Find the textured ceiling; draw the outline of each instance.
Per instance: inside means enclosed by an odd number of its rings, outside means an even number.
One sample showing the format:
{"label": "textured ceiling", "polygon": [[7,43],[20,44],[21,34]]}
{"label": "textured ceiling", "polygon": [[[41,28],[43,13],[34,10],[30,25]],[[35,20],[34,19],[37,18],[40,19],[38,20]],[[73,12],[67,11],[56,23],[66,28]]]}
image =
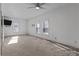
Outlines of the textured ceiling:
{"label": "textured ceiling", "polygon": [[41,7],[44,7],[46,9],[41,9],[37,10],[33,8],[27,8],[30,7],[35,6],[30,3],[2,3],[2,12],[3,16],[15,17],[19,18],[28,19],[32,17],[34,17],[38,15],[42,14],[46,12],[57,8],[64,5],[65,4],[61,4],[57,3],[58,4],[52,3],[47,3]]}

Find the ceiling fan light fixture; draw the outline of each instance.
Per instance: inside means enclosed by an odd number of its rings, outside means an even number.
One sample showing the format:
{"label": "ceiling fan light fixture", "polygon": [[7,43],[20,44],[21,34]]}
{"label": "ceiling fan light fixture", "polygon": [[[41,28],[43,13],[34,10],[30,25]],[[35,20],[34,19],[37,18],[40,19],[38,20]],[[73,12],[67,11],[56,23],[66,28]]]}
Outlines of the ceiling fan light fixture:
{"label": "ceiling fan light fixture", "polygon": [[38,7],[36,7],[36,9],[41,9]]}

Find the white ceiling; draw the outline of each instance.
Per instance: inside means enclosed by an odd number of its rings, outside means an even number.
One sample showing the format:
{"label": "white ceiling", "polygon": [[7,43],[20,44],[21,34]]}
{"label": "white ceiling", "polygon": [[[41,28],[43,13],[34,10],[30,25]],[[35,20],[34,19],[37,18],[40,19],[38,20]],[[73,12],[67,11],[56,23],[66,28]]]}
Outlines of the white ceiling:
{"label": "white ceiling", "polygon": [[2,3],[2,12],[3,16],[15,17],[19,18],[28,19],[32,17],[34,17],[38,15],[42,14],[50,10],[53,10],[61,6],[65,5],[66,4],[62,4],[56,3],[58,4],[52,3],[47,3],[44,5],[42,6],[46,9],[41,9],[37,10],[33,8],[27,8],[33,6],[35,6],[29,3]]}

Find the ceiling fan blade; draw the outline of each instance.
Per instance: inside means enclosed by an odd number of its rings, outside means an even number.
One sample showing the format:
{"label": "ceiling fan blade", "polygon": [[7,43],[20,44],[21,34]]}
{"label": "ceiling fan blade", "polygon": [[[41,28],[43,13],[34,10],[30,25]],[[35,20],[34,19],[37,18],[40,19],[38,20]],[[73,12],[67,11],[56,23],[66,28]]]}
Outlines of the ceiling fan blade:
{"label": "ceiling fan blade", "polygon": [[[39,8],[40,9],[45,9],[45,8],[41,6],[45,4],[46,3],[31,3],[35,6],[29,7],[27,8],[33,8],[38,9]],[[37,8],[37,7],[38,7],[38,8]]]}
{"label": "ceiling fan blade", "polygon": [[36,8],[34,7],[27,7],[30,8]]}
{"label": "ceiling fan blade", "polygon": [[35,6],[37,4],[38,3],[33,3],[31,4]]}
{"label": "ceiling fan blade", "polygon": [[44,5],[46,3],[40,3],[40,6]]}
{"label": "ceiling fan blade", "polygon": [[38,5],[41,6],[45,4],[46,3],[32,3],[33,5],[38,6]]}
{"label": "ceiling fan blade", "polygon": [[41,7],[39,8],[41,9],[45,9],[47,8]]}

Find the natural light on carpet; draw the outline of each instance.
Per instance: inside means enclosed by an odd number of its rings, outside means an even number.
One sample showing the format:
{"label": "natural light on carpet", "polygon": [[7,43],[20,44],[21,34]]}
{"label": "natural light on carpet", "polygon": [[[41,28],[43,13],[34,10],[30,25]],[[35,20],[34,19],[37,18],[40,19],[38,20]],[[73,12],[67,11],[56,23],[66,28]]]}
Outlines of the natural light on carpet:
{"label": "natural light on carpet", "polygon": [[17,36],[13,36],[15,37],[12,37],[8,44],[13,44],[18,42],[18,38],[20,37]]}

